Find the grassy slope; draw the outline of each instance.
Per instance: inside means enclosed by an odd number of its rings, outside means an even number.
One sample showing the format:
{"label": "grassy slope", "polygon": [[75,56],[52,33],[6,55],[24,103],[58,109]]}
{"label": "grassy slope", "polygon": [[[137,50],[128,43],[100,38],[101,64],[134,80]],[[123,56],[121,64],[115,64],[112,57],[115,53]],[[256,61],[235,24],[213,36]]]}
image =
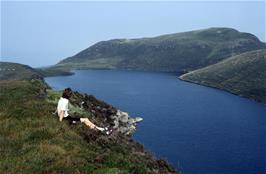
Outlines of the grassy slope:
{"label": "grassy slope", "polygon": [[205,68],[191,72],[181,76],[180,79],[196,83],[213,87],[225,90],[235,94],[254,99],[258,101],[266,103],[266,49],[261,50],[253,51],[236,56],[227,59],[214,65],[209,66]]}
{"label": "grassy slope", "polygon": [[0,62],[0,80],[20,80],[29,79],[27,80],[34,79],[41,79],[44,77],[49,76],[68,75],[72,75],[73,73],[67,68],[54,67],[48,68],[39,68],[35,69],[27,65],[17,63],[5,62]]}
{"label": "grassy slope", "polygon": [[[88,173],[100,173],[104,174],[113,173],[168,173],[172,169],[163,161],[157,160],[139,144],[132,141],[129,137],[113,134],[113,136],[107,137],[100,134],[81,125],[72,126],[64,122],[60,123],[57,117],[51,114],[54,110],[56,106],[56,101],[61,93],[49,90],[46,94],[44,84],[39,80],[32,80],[30,81],[0,81],[0,124],[2,125],[0,131],[0,169],[1,173]],[[91,117],[91,113],[71,105],[71,109],[84,116]]]}
{"label": "grassy slope", "polygon": [[72,71],[68,68],[58,67],[48,67],[46,68],[37,68],[36,70],[44,77],[59,76],[73,75],[75,73],[71,72]]}
{"label": "grassy slope", "polygon": [[60,67],[66,67],[75,69],[80,68],[108,68],[137,69],[148,70],[171,71],[179,71],[194,70],[217,62],[225,58],[247,51],[266,48],[265,43],[260,42],[254,35],[247,33],[241,33],[236,30],[227,28],[209,28],[209,29],[165,35],[151,38],[133,39],[117,39],[99,42],[73,56],[63,60],[55,66]]}
{"label": "grassy slope", "polygon": [[0,62],[0,80],[11,80],[9,79],[16,80],[27,79],[31,79],[35,78],[42,79],[42,74],[36,70],[26,65],[16,63],[4,62]]}

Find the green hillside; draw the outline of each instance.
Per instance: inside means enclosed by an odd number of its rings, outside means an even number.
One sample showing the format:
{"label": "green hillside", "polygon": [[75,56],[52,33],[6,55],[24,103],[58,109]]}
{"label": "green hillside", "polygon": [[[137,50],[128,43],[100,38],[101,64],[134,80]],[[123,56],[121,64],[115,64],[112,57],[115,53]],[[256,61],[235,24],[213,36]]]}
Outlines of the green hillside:
{"label": "green hillside", "polygon": [[7,62],[0,62],[0,80],[23,80],[28,79],[26,80],[35,79],[41,79],[44,77],[50,76],[67,75],[72,75],[73,73],[67,68],[54,67],[44,68],[33,68],[27,65],[17,63]]}
{"label": "green hillside", "polygon": [[[24,173],[31,174],[40,173],[89,174],[126,174],[130,173],[143,174],[173,174],[178,172],[164,160],[158,159],[141,145],[133,140],[130,135],[121,132],[122,129],[128,128],[132,128],[132,125],[126,122],[121,123],[117,116],[118,110],[114,107],[102,101],[98,100],[93,95],[81,94],[75,91],[70,101],[70,113],[76,116],[83,117],[87,117],[99,126],[114,126],[114,120],[118,119],[119,123],[117,128],[115,128],[113,134],[107,136],[97,131],[91,129],[81,124],[77,124],[71,125],[64,121],[59,123],[58,117],[52,113],[54,113],[58,100],[62,94],[62,91],[52,91],[44,82],[41,75],[35,70],[28,66],[14,63],[1,62],[0,101],[0,173],[7,173],[11,174]],[[127,119],[132,121],[132,117]]]}
{"label": "green hillside", "polygon": [[21,64],[8,62],[0,62],[0,80],[13,80],[30,79],[42,79],[42,74],[38,71],[34,69],[29,66]]}
{"label": "green hillside", "polygon": [[261,49],[263,50],[252,51],[235,56],[229,58],[225,60],[214,65],[211,65],[205,68],[199,69],[183,75],[180,78],[180,79],[200,84],[217,88],[225,90],[235,94],[257,100],[258,101],[266,103],[266,49]]}
{"label": "green hillside", "polygon": [[164,35],[152,38],[130,39],[117,39],[99,42],[71,57],[65,59],[58,63],[55,67],[65,67],[73,69],[100,68],[106,68],[111,69],[115,68],[122,69],[147,70],[164,71],[180,71],[180,72],[197,69],[220,61],[231,56],[236,55],[248,51],[261,49],[266,47],[265,43],[262,43],[258,38],[251,34],[240,32],[234,29],[226,28],[210,28],[208,29],[198,30],[173,34]]}
{"label": "green hillside", "polygon": [[36,68],[37,71],[44,77],[58,76],[62,76],[73,75],[74,73],[70,71],[72,70],[68,68],[56,67],[49,67],[47,68]]}

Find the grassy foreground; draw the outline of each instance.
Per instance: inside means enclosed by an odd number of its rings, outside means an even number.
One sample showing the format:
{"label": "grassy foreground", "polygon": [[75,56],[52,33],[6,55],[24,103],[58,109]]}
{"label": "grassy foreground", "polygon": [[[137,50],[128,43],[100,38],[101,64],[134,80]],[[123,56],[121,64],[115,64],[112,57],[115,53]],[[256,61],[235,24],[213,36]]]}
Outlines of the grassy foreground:
{"label": "grassy foreground", "polygon": [[[38,80],[32,80],[30,81],[0,81],[0,122],[1,126],[0,133],[0,173],[86,173],[105,174],[134,173],[138,174],[151,173],[176,173],[174,169],[168,165],[165,161],[156,159],[153,155],[145,150],[143,146],[135,142],[129,137],[119,134],[115,134],[108,137],[91,130],[80,124],[76,125],[70,125],[65,122],[59,122],[57,117],[52,114],[56,107],[56,100],[61,94],[50,90],[46,91],[46,87],[42,81]],[[91,117],[91,113],[71,105],[71,109],[84,116]]]}

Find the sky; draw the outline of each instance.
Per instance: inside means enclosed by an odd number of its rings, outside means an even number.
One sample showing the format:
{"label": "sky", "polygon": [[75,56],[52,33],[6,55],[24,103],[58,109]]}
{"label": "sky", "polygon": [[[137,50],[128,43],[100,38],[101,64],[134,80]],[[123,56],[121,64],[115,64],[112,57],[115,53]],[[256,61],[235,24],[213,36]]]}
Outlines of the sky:
{"label": "sky", "polygon": [[234,28],[242,32],[248,32],[254,34],[262,41],[266,42],[265,31],[265,1],[178,1],[158,1],[154,2],[150,1],[133,1],[127,2],[115,1],[23,1],[1,1],[1,61],[7,61],[21,63],[36,67],[40,67],[54,64],[67,57],[72,56],[84,49],[100,41],[118,38],[132,38],[151,37],[166,34],[207,28],[212,27],[225,27]]}

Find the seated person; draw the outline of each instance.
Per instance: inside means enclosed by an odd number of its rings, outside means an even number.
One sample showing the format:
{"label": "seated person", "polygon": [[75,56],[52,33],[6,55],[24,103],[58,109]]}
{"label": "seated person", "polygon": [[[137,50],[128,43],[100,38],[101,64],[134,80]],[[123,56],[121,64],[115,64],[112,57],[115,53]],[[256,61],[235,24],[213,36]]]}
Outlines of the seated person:
{"label": "seated person", "polygon": [[80,122],[85,124],[87,126],[92,129],[95,129],[105,133],[108,135],[112,132],[112,130],[108,130],[108,128],[104,127],[106,128],[99,127],[94,124],[87,118],[81,118],[73,117],[68,114],[68,107],[69,99],[72,95],[72,91],[71,88],[66,88],[63,93],[62,96],[58,102],[57,108],[57,112],[59,119],[59,121],[67,120],[68,121],[71,123],[76,123]]}

